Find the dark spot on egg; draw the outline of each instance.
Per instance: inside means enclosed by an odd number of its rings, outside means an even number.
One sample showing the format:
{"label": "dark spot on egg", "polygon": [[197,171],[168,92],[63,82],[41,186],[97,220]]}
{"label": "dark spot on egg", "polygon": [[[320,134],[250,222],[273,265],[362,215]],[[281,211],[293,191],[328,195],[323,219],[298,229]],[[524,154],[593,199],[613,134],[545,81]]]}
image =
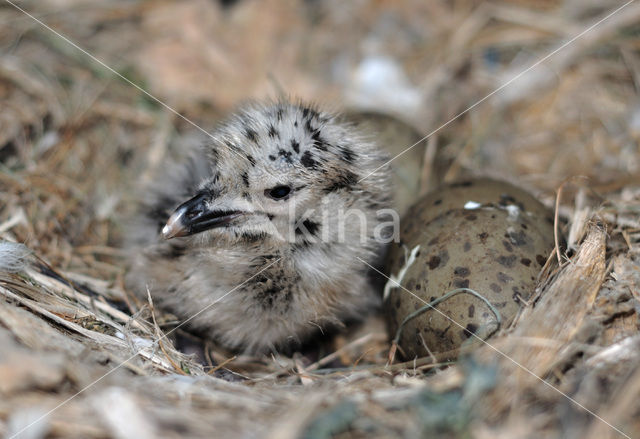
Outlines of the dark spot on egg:
{"label": "dark spot on egg", "polygon": [[469,286],[469,279],[455,279],[453,283],[454,287],[459,288],[468,288]]}
{"label": "dark spot on egg", "polygon": [[449,255],[447,250],[443,250],[438,254],[441,259],[441,266],[446,266],[449,260]]}
{"label": "dark spot on egg", "polygon": [[546,258],[543,256],[539,254],[537,255],[536,256],[536,260],[537,262],[541,267],[545,265],[546,261]]}
{"label": "dark spot on egg", "polygon": [[530,259],[526,258],[522,258],[520,261],[521,264],[525,266],[529,267],[532,261]]}
{"label": "dark spot on egg", "polygon": [[491,282],[490,287],[495,293],[499,293],[502,292],[502,288],[497,284],[496,283],[492,283]]}
{"label": "dark spot on egg", "polygon": [[470,304],[468,308],[468,317],[473,318],[475,313],[475,308],[473,304]]}
{"label": "dark spot on egg", "polygon": [[464,338],[468,338],[475,334],[478,329],[478,327],[476,324],[470,323],[468,323],[463,333]]}
{"label": "dark spot on egg", "polygon": [[470,275],[470,271],[469,268],[465,267],[461,267],[459,266],[454,269],[454,274],[457,276],[463,277],[467,277]]}
{"label": "dark spot on egg", "polygon": [[499,282],[503,283],[507,283],[513,281],[513,278],[510,276],[502,272],[498,272],[497,274],[497,278]]}
{"label": "dark spot on egg", "polygon": [[427,263],[430,269],[432,270],[436,269],[440,265],[441,261],[440,257],[436,255],[433,255],[427,262]]}
{"label": "dark spot on egg", "polygon": [[526,241],[527,236],[525,232],[523,231],[515,232],[511,231],[510,233],[509,231],[509,237],[513,245],[520,247],[526,245],[527,243],[527,239]]}
{"label": "dark spot on egg", "polygon": [[515,263],[517,258],[515,255],[506,256],[502,255],[504,256],[500,256],[496,259],[499,264],[504,266],[508,268],[512,268],[513,267]]}

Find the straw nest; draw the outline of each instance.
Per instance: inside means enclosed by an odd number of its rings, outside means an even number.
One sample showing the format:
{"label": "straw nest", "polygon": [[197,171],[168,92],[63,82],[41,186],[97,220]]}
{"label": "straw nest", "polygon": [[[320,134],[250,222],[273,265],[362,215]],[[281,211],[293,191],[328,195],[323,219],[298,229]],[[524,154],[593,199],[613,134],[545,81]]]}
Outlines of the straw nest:
{"label": "straw nest", "polygon": [[[485,437],[563,436],[600,438],[640,434],[640,151],[637,144],[640,134],[640,4],[630,3],[564,48],[564,44],[623,4],[617,1],[521,0],[508,2],[438,1],[383,2],[205,1],[159,2],[46,0],[22,2],[18,5],[95,56],[94,60],[11,5],[0,4],[0,167],[0,435],[32,437],[374,437],[435,435]],[[175,154],[177,143],[196,141],[197,128],[99,64],[100,60],[198,125],[208,128],[243,98],[274,96],[282,91],[334,107],[392,111],[396,119],[427,135],[556,49],[562,49],[438,131],[397,162],[397,168],[419,183],[418,193],[471,173],[510,179],[531,190],[556,211],[557,228],[563,230],[569,245],[555,250],[541,274],[535,297],[512,325],[483,345],[464,351],[456,364],[441,364],[436,357],[388,365],[389,342],[382,323],[376,316],[320,343],[314,350],[289,356],[240,357],[180,331],[165,337],[177,324],[175,318],[134,297],[123,285],[122,219],[131,211],[135,188],[163,161]],[[382,90],[369,91],[365,74],[376,62],[393,70]],[[177,347],[200,345],[199,356]],[[401,105],[387,105],[389,92]]]}

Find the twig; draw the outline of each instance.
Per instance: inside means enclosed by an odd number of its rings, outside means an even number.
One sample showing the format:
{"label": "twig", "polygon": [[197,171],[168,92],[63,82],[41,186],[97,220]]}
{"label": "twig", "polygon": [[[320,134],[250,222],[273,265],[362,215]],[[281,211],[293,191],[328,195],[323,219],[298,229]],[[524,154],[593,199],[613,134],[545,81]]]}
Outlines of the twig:
{"label": "twig", "polygon": [[313,363],[306,368],[306,371],[313,371],[322,366],[334,360],[341,354],[349,350],[366,343],[372,339],[377,334],[369,333],[364,336],[357,339],[343,346],[332,353]]}

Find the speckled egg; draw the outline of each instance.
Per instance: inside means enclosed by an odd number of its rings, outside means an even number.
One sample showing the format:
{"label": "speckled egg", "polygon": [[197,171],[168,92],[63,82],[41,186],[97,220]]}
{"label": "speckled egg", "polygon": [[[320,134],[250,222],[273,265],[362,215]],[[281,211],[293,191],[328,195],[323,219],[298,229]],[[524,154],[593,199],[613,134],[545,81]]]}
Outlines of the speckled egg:
{"label": "speckled egg", "polygon": [[[388,258],[392,281],[386,282],[384,303],[390,337],[394,339],[401,324],[405,320],[398,342],[401,354],[407,359],[453,350],[459,347],[475,334],[483,338],[496,331],[498,316],[504,326],[514,318],[522,303],[530,297],[534,290],[537,276],[554,246],[552,212],[528,193],[510,184],[483,178],[451,184],[423,197],[410,208],[401,224],[400,243],[393,244]],[[426,305],[439,298],[444,298],[434,309],[427,310]]]}

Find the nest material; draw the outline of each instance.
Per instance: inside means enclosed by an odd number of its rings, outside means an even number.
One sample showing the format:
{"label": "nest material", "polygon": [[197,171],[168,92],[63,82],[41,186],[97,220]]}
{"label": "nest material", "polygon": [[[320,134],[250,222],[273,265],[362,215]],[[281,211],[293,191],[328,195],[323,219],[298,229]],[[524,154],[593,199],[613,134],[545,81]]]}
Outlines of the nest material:
{"label": "nest material", "polygon": [[[120,249],[124,216],[132,209],[133,189],[160,163],[176,154],[171,145],[193,138],[193,126],[116,77],[7,3],[0,7],[0,99],[0,238],[25,244],[30,251],[6,264],[0,276],[0,434],[10,437],[28,427],[30,437],[210,437],[378,437],[446,434],[482,437],[541,435],[599,437],[635,436],[640,432],[640,220],[640,163],[637,89],[640,79],[639,4],[630,4],[543,64],[416,146],[423,166],[415,172],[415,157],[397,169],[422,182],[421,192],[469,173],[508,178],[535,190],[567,225],[568,249],[555,255],[541,275],[535,298],[512,327],[448,365],[431,358],[386,365],[389,343],[382,324],[376,316],[330,340],[312,354],[253,358],[235,355],[206,342],[200,359],[174,348],[175,318],[132,296],[122,285],[126,257]],[[19,2],[24,8],[199,125],[207,127],[246,95],[271,96],[285,83],[287,93],[309,99],[343,101],[342,88],[358,91],[358,72],[372,47],[362,49],[362,40],[401,65],[418,98],[415,108],[394,110],[398,118],[428,134],[621,5],[616,2],[520,1],[509,3],[421,1],[363,3],[243,1],[226,9],[212,1],[176,2],[94,2],[90,8],[73,8],[59,1]],[[385,105],[368,100],[369,110],[385,111]]]}

